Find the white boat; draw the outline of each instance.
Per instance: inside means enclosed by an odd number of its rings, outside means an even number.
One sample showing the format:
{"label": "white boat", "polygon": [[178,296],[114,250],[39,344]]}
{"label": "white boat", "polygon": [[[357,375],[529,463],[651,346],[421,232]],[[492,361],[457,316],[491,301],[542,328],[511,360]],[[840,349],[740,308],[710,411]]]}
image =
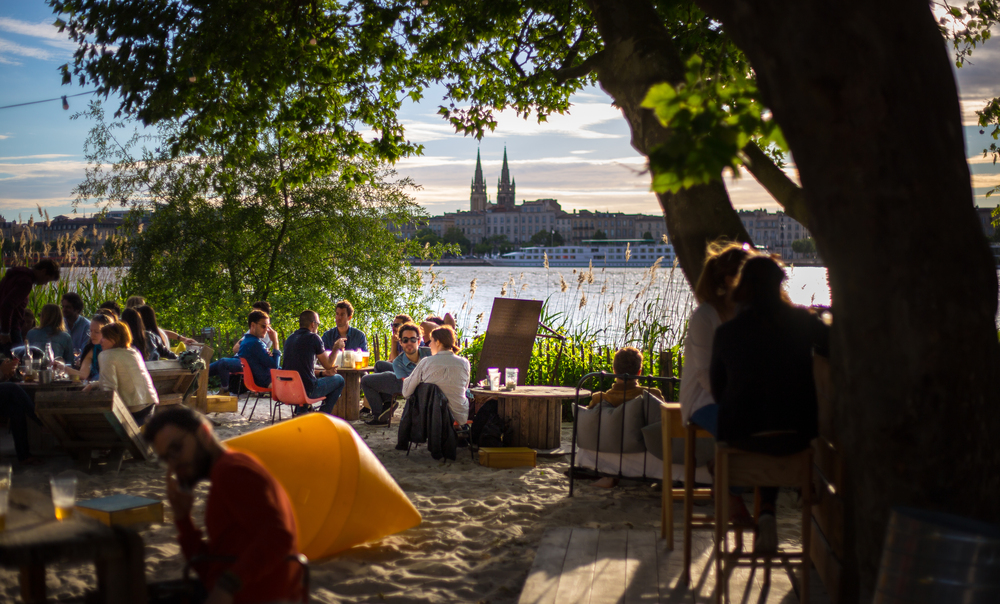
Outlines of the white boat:
{"label": "white boat", "polygon": [[630,242],[609,241],[600,243],[587,241],[582,244],[553,247],[528,247],[486,260],[495,266],[528,267],[543,267],[547,259],[549,267],[586,267],[593,263],[594,268],[647,268],[661,258],[660,265],[666,268],[674,265],[675,257],[672,245],[663,243],[644,243],[634,244]]}

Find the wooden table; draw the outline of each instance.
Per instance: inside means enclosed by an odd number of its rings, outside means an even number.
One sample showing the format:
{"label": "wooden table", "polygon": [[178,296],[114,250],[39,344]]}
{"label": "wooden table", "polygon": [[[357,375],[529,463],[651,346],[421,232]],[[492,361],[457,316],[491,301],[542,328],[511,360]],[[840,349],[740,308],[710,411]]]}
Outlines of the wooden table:
{"label": "wooden table", "polygon": [[47,384],[42,384],[38,382],[20,382],[16,384],[22,388],[34,402],[36,393],[40,392],[57,391],[63,391],[82,390],[83,386],[82,382],[78,381],[74,382],[68,379],[55,381]]}
{"label": "wooden table", "polygon": [[[334,405],[333,415],[349,421],[356,421],[360,419],[361,397],[360,381],[362,376],[374,370],[372,365],[358,369],[350,369],[337,367],[337,373],[343,376],[345,380],[345,385],[340,397]],[[316,373],[320,373],[324,370],[320,366]]]}
{"label": "wooden table", "polygon": [[[513,436],[512,443],[503,443],[507,446],[515,446],[549,450],[559,448],[561,443],[562,400],[576,398],[577,388],[557,386],[526,386],[518,385],[516,389],[511,391],[500,390],[496,391],[477,388],[471,390],[477,399],[496,397],[498,401],[498,411]],[[592,391],[586,390],[579,390],[581,398],[589,400]]]}
{"label": "wooden table", "polygon": [[6,530],[0,533],[0,566],[20,568],[21,599],[27,603],[46,602],[45,567],[48,563],[70,561],[91,561],[95,563],[100,601],[108,603],[146,603],[145,565],[142,540],[137,533],[121,526],[108,527],[93,519],[76,514],[71,519],[61,522],[55,520],[51,496],[32,489],[16,488],[10,492],[10,504],[6,521]]}

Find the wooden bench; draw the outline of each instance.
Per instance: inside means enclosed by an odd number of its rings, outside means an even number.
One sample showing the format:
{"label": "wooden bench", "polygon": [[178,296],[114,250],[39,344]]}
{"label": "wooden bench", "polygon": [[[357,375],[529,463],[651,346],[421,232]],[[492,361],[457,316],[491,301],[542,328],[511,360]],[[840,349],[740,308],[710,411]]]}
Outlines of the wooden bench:
{"label": "wooden bench", "polygon": [[152,448],[142,438],[138,427],[128,409],[115,392],[97,390],[89,392],[41,392],[36,395],[35,413],[45,426],[51,430],[63,448],[72,453],[89,467],[92,451],[110,449],[115,456],[113,460],[120,470],[123,451],[128,450],[135,459],[149,460],[153,458]]}
{"label": "wooden bench", "polygon": [[[206,370],[199,373],[192,373],[181,366],[178,360],[162,360],[147,362],[146,367],[152,379],[159,398],[160,407],[178,404],[183,404],[194,407],[204,413],[208,412],[207,388],[208,380],[208,372],[207,367],[211,360],[214,351],[211,347],[202,345],[201,356],[206,364]],[[186,396],[191,385],[196,379],[198,383],[196,391],[191,395]]]}

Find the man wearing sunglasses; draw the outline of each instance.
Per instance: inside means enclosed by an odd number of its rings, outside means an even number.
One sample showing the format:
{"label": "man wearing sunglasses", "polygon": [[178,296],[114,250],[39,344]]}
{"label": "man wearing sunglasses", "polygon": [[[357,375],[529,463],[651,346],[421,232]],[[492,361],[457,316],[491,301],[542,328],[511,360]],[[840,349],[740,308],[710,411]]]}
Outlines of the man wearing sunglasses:
{"label": "man wearing sunglasses", "polygon": [[[231,450],[218,440],[209,422],[198,412],[182,405],[176,405],[155,414],[144,426],[143,434],[167,469],[166,486],[183,555],[188,560],[203,555],[217,557],[193,565],[208,596],[206,602],[231,602],[240,603],[301,601],[302,588],[301,567],[296,563],[288,561],[288,556],[298,554],[297,527],[292,505],[284,489],[256,457],[248,453]],[[204,514],[206,540],[191,519],[195,486],[204,479],[210,482]]]}
{"label": "man wearing sunglasses", "polygon": [[361,381],[361,388],[372,411],[373,419],[366,422],[369,426],[387,426],[398,405],[392,402],[394,396],[402,393],[403,380],[412,373],[420,359],[431,356],[431,349],[419,346],[421,337],[420,328],[411,321],[398,327],[398,338],[403,352],[392,361],[392,372],[373,373],[363,377]]}

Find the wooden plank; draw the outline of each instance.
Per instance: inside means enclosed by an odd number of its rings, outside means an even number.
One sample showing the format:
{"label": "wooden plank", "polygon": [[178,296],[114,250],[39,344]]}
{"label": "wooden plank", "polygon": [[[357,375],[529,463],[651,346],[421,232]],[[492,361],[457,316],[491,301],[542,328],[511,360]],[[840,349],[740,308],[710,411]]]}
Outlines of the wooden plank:
{"label": "wooden plank", "polygon": [[627,548],[626,561],[627,567],[625,592],[623,596],[623,604],[634,604],[656,602],[660,600],[659,582],[659,568],[657,540],[654,531],[639,531],[633,530],[627,532]]}
{"label": "wooden plank", "polygon": [[558,399],[549,399],[549,405],[550,417],[548,442],[554,447],[562,447],[561,434],[562,412],[563,402]]}
{"label": "wooden plank", "polygon": [[575,528],[572,532],[558,587],[554,604],[588,604],[593,584],[594,570],[600,531],[596,529],[587,529]]}
{"label": "wooden plank", "polygon": [[527,399],[522,399],[522,405],[528,409],[530,419],[527,425],[529,442],[533,443],[531,446],[541,449],[545,442],[543,438],[545,426],[544,405],[544,401],[530,401]]}
{"label": "wooden plank", "polygon": [[814,477],[814,487],[818,495],[817,500],[812,507],[812,515],[814,520],[825,535],[833,551],[838,557],[843,558],[844,552],[844,506],[843,499],[821,475],[817,474]]}
{"label": "wooden plank", "polygon": [[809,469],[804,462],[806,456],[811,457],[811,449],[807,449],[801,453],[782,457],[778,457],[740,451],[729,455],[730,476],[739,476],[740,482],[730,480],[730,486],[744,486],[767,485],[793,487],[799,487],[805,482],[808,475]]}
{"label": "wooden plank", "polygon": [[553,528],[545,531],[535,556],[534,562],[517,604],[554,604],[558,586],[572,531],[570,528]]}
{"label": "wooden plank", "polygon": [[599,533],[592,588],[590,599],[590,604],[617,604],[623,599],[627,583],[627,559],[628,531],[614,531],[604,530]]}
{"label": "wooden plank", "polygon": [[198,386],[194,403],[195,408],[204,414],[207,409],[207,402],[208,368],[215,350],[207,345],[203,345],[201,349],[201,357],[205,362],[205,369],[199,373],[198,380]]}
{"label": "wooden plank", "polygon": [[515,403],[518,407],[520,420],[519,435],[521,446],[533,447],[537,448],[538,444],[530,439],[530,426],[532,417],[530,407],[530,401],[525,398],[515,399]]}
{"label": "wooden plank", "polygon": [[831,602],[835,603],[840,602],[841,594],[842,563],[818,524],[814,520],[811,524],[812,536],[810,547],[810,557],[825,588],[830,597]]}

